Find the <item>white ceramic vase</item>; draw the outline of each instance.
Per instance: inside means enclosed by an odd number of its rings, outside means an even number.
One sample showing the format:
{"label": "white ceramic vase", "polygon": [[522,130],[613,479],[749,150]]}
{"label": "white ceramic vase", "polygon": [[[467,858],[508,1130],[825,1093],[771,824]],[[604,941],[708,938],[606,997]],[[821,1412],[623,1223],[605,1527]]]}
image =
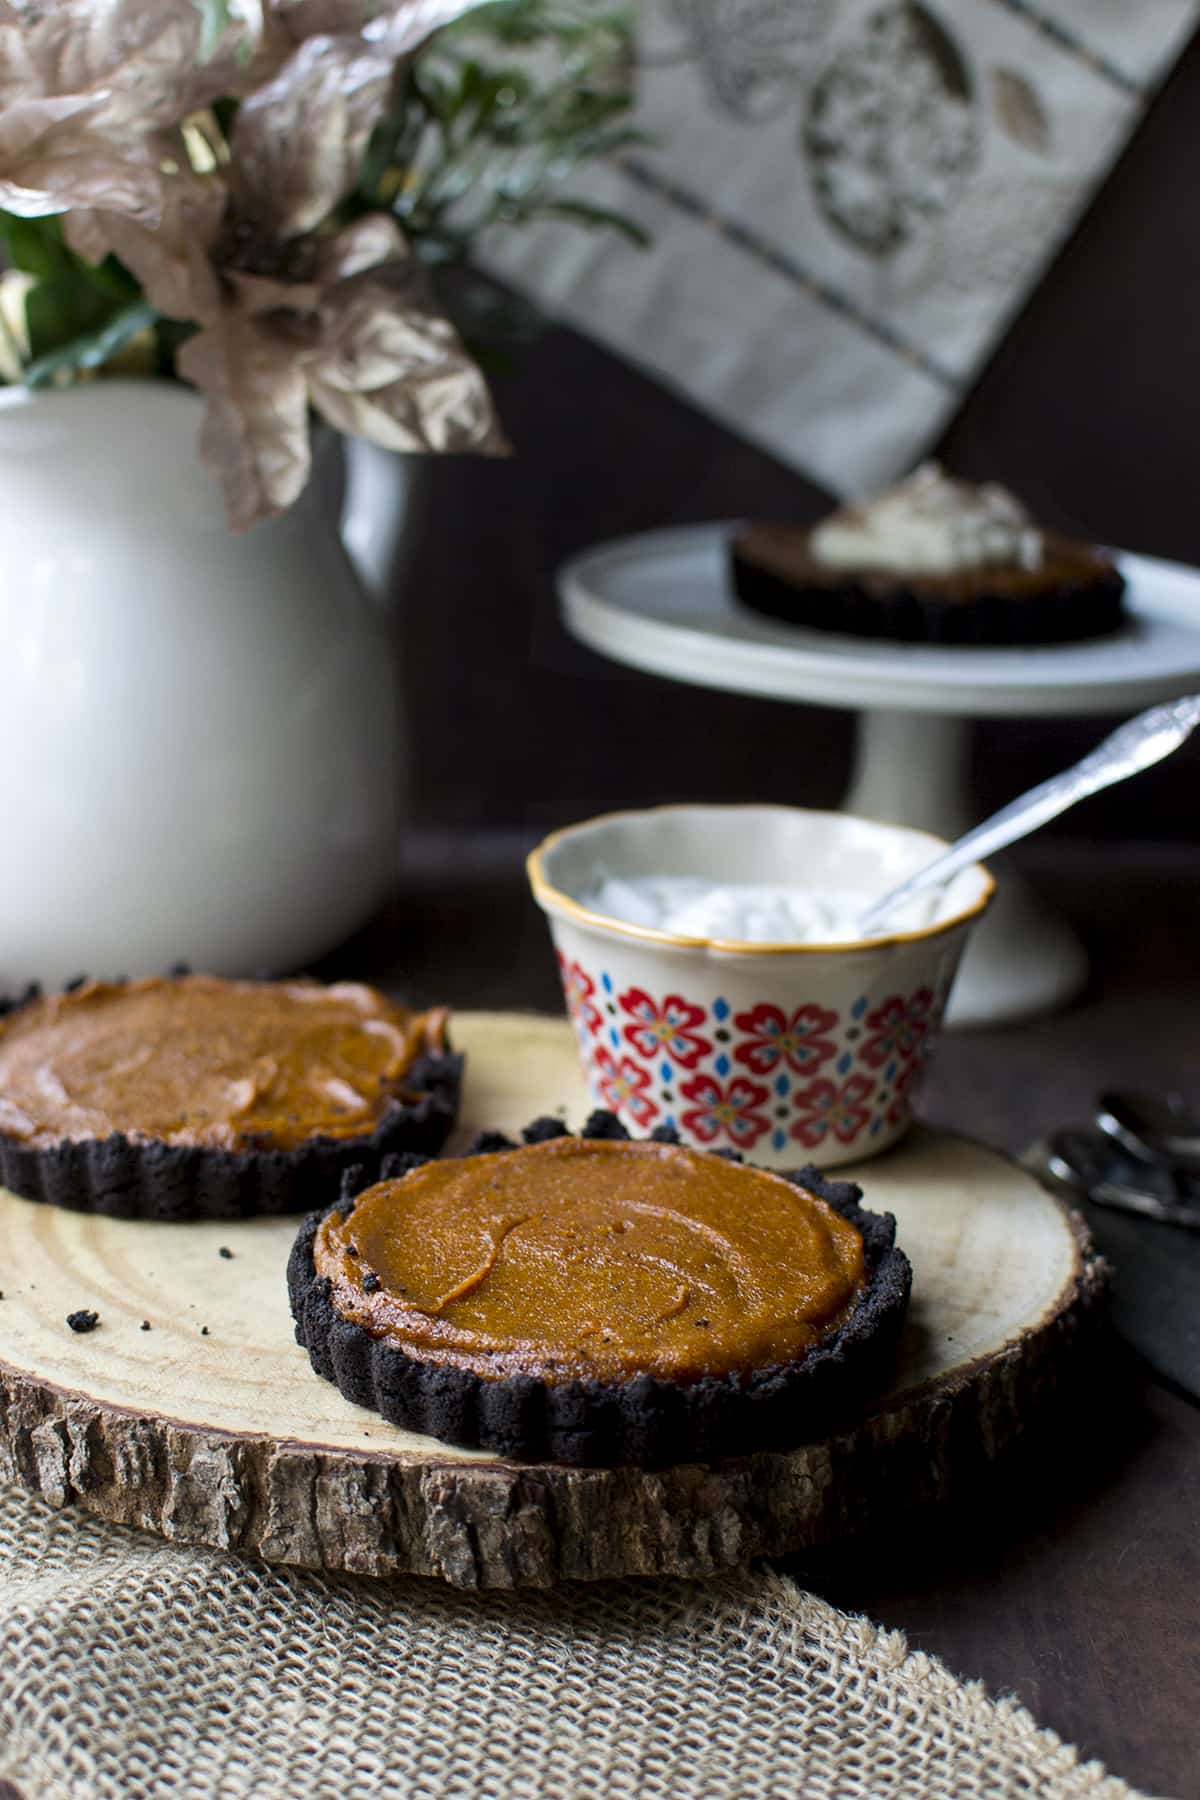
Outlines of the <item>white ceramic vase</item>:
{"label": "white ceramic vase", "polygon": [[201,403],[186,387],[118,380],[35,397],[14,389],[0,395],[0,652],[4,674],[0,724],[0,992],[36,979],[51,987],[81,972],[104,975],[160,970],[179,960],[227,975],[296,967],[318,957],[359,925],[385,894],[398,857],[396,669],[381,602],[404,521],[404,460],[352,445],[344,484],[339,441],[325,439],[310,486],[286,516],[236,536],[227,529],[220,493],[197,457]]}

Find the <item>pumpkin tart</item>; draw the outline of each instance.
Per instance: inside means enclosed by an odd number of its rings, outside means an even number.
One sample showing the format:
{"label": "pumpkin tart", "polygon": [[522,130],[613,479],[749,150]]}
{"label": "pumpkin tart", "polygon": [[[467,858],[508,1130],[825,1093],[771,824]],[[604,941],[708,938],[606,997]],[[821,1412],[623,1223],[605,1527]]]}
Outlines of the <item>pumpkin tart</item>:
{"label": "pumpkin tart", "polygon": [[374,1167],[395,1151],[437,1152],[454,1122],[462,1063],[449,1049],[445,1009],[415,1014],[365,985],[306,981],[260,982],[181,974],[122,982],[85,981],[58,995],[30,995],[0,1016],[0,1184],[27,1197],[118,1216],[161,1218],[223,1217],[304,1210],[351,1166]]}
{"label": "pumpkin tart", "polygon": [[825,1180],[811,1169],[789,1177],[683,1146],[672,1131],[632,1141],[611,1114],[596,1113],[576,1138],[554,1120],[535,1121],[520,1144],[491,1135],[467,1156],[435,1163],[413,1157],[385,1161],[379,1180],[350,1176],[337,1204],[307,1220],[292,1251],[288,1284],[298,1335],[315,1368],[351,1400],[410,1430],[508,1456],[591,1464],[663,1465],[794,1443],[822,1430],[858,1403],[887,1366],[907,1304],[912,1271],[894,1242],[894,1219],[864,1211],[856,1186]]}

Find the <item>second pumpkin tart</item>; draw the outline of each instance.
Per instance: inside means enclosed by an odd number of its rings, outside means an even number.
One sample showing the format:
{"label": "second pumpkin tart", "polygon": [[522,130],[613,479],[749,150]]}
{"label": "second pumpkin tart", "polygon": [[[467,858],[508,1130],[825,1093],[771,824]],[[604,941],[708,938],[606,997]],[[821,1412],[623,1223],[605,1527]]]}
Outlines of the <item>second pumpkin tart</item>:
{"label": "second pumpkin tart", "polygon": [[19,1194],[98,1211],[142,1217],[218,1217],[267,1211],[301,1210],[352,1162],[376,1168],[384,1154],[402,1149],[437,1151],[453,1122],[461,1064],[449,1049],[445,1009],[416,1014],[367,986],[306,981],[258,982],[183,975],[116,983],[87,981],[59,995],[31,997],[0,1018],[0,1182]]}
{"label": "second pumpkin tart", "polygon": [[886,1363],[908,1296],[908,1263],[894,1247],[894,1222],[862,1211],[849,1184],[824,1182],[810,1170],[794,1180],[665,1141],[629,1141],[601,1113],[577,1139],[543,1121],[531,1141],[437,1164],[384,1170],[384,1178],[307,1223],[293,1253],[290,1282],[298,1335],[319,1372],[333,1378],[348,1397],[411,1429],[512,1455],[582,1462],[663,1462],[798,1440],[870,1383]]}

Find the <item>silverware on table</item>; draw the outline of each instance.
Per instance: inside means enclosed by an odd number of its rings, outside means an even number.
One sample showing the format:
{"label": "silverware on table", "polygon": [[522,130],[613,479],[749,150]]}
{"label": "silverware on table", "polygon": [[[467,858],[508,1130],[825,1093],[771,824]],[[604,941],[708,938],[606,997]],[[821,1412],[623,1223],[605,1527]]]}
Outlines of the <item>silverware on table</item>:
{"label": "silverware on table", "polygon": [[1200,1176],[1135,1154],[1094,1125],[1052,1133],[1025,1153],[1022,1163],[1051,1189],[1076,1201],[1084,1210],[1091,1233],[1112,1270],[1111,1316],[1115,1329],[1160,1374],[1200,1400]]}
{"label": "silverware on table", "polygon": [[1133,1157],[1099,1129],[1081,1130],[1068,1128],[1052,1133],[1044,1142],[1044,1166],[1047,1173],[1093,1203],[1200,1232],[1200,1184],[1164,1165]]}
{"label": "silverware on table", "polygon": [[1086,1127],[1065,1127],[1052,1132],[1028,1150],[1022,1160],[1032,1171],[1096,1205],[1200,1232],[1200,1130],[1179,1095],[1161,1097],[1113,1090],[1100,1095],[1093,1123]]}
{"label": "silverware on table", "polygon": [[1200,1124],[1177,1093],[1160,1096],[1112,1090],[1099,1097],[1096,1122],[1100,1129],[1134,1157],[1149,1163],[1158,1163],[1182,1171],[1200,1171]]}

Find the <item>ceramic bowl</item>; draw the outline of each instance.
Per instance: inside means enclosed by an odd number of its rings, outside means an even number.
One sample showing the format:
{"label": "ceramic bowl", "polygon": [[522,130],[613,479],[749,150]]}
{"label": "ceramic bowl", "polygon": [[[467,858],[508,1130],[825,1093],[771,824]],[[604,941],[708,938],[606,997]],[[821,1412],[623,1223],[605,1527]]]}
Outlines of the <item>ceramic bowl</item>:
{"label": "ceramic bowl", "polygon": [[982,865],[963,871],[948,889],[935,924],[850,944],[761,944],[691,937],[627,923],[589,910],[581,901],[606,877],[669,875],[817,887],[816,870],[831,889],[880,895],[930,860],[944,844],[927,833],[840,814],[781,807],[672,806],[602,816],[553,833],[530,855],[527,866],[533,894],[548,916],[570,1017],[592,1093],[638,1136],[668,1124],[698,1147],[736,1149],[765,1166],[837,1165],[874,1156],[901,1138],[911,1122],[912,1104],[968,932],[990,901],[994,883]]}

